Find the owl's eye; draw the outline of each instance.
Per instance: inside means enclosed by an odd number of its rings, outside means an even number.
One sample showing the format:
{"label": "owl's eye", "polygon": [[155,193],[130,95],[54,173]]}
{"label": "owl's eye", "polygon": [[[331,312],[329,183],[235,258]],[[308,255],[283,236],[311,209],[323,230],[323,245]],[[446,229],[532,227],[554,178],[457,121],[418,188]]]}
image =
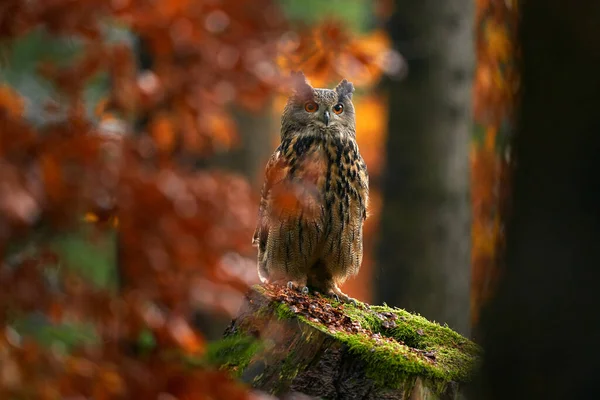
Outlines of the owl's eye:
{"label": "owl's eye", "polygon": [[316,112],[319,109],[318,104],[313,101],[310,101],[305,103],[304,107],[307,112],[312,113]]}
{"label": "owl's eye", "polygon": [[342,113],[344,108],[343,105],[344,104],[338,103],[333,108],[334,113],[339,115],[340,114]]}

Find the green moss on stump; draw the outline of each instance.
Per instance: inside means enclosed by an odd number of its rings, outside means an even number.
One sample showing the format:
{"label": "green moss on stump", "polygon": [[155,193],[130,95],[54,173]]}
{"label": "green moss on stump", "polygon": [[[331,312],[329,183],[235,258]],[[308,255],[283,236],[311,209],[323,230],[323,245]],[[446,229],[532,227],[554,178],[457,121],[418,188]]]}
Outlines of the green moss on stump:
{"label": "green moss on stump", "polygon": [[[356,305],[342,304],[320,296],[304,295],[287,289],[268,286],[254,286],[253,291],[265,299],[258,308],[252,309],[252,313],[260,319],[276,316],[278,320],[293,322],[296,318],[300,323],[293,324],[300,339],[293,339],[309,342],[318,335],[321,341],[331,339],[329,345],[336,343],[364,362],[366,376],[380,387],[404,389],[413,387],[418,377],[437,393],[443,393],[450,382],[467,383],[482,351],[475,343],[446,327],[400,309],[383,306],[371,306],[361,303]],[[303,367],[304,357],[293,352],[297,345],[291,343],[280,367],[280,380],[291,382]],[[246,326],[240,330],[251,333],[261,328]],[[247,359],[243,362],[229,360],[230,364],[249,365]],[[254,358],[262,357],[257,347]],[[244,318],[246,324],[253,319]],[[245,352],[244,357],[253,358]],[[262,350],[269,351],[268,346]]]}
{"label": "green moss on stump", "polygon": [[230,371],[234,376],[239,377],[256,354],[262,350],[264,346],[260,341],[250,335],[240,334],[235,334],[212,343],[207,347],[207,351],[202,360],[210,366],[217,366],[223,369]]}
{"label": "green moss on stump", "polygon": [[[369,306],[363,303],[352,305],[331,301],[332,306],[342,308],[351,321],[359,323],[367,332],[348,333],[343,331],[333,331],[324,323],[294,312],[290,308],[290,304],[282,302],[274,303],[275,313],[280,319],[296,318],[347,345],[351,351],[367,362],[369,375],[379,381],[387,386],[397,387],[399,383],[412,376],[419,376],[443,382],[467,382],[476,363],[481,354],[481,349],[476,344],[447,327],[430,321],[421,316],[412,314],[402,309],[385,306]],[[271,293],[260,285],[253,288],[267,296]]]}

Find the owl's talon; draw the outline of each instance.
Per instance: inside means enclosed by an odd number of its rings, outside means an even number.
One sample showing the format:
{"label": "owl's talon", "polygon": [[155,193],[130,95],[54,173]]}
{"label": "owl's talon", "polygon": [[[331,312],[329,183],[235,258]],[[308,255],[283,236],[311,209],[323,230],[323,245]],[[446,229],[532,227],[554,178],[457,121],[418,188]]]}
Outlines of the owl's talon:
{"label": "owl's talon", "polygon": [[328,296],[332,298],[338,302],[345,303],[350,303],[354,305],[354,306],[358,306],[358,302],[354,299],[350,297],[338,290],[337,292],[335,291],[328,292]]}
{"label": "owl's talon", "polygon": [[303,286],[305,287],[302,287],[301,292],[303,294],[308,294],[309,292],[309,290],[307,286]]}

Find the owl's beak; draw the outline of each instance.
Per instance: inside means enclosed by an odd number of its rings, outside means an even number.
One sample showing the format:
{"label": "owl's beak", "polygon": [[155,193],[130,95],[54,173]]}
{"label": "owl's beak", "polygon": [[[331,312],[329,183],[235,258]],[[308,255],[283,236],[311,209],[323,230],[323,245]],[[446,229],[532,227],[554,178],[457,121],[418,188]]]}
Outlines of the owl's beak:
{"label": "owl's beak", "polygon": [[330,114],[328,110],[325,110],[323,114],[323,120],[326,126],[328,126],[330,119]]}

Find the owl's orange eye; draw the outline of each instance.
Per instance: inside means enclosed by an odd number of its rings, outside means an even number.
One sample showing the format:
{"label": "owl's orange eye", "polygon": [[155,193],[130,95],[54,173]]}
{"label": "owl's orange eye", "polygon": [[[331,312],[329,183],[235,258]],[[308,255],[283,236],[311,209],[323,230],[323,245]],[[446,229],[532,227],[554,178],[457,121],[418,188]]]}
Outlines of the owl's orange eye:
{"label": "owl's orange eye", "polygon": [[308,101],[310,102],[306,102],[304,106],[305,110],[310,113],[316,112],[318,109],[318,104],[312,101]]}
{"label": "owl's orange eye", "polygon": [[340,114],[342,113],[344,108],[343,105],[344,104],[338,103],[333,108],[334,113],[339,115]]}

